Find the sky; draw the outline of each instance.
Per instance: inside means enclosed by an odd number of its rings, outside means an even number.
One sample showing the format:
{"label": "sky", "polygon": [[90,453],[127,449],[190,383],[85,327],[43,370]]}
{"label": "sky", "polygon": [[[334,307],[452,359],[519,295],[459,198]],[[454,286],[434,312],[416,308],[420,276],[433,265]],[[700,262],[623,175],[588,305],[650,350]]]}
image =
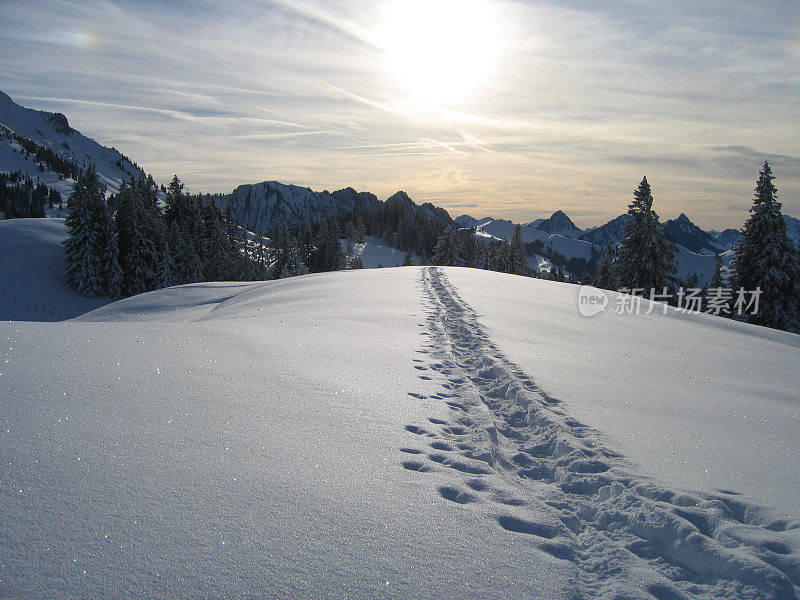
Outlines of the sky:
{"label": "sky", "polygon": [[625,211],[641,178],[647,175],[662,220],[684,213],[705,228],[740,227],[747,216],[758,171],[765,160],[770,160],[785,213],[800,217],[800,4],[797,0],[611,1],[457,0],[292,0],[209,2],[0,0],[0,88],[26,107],[65,113],[74,128],[104,144],[116,147],[165,184],[176,172],[192,192],[229,192],[238,185],[270,180],[329,190],[350,186],[383,199],[402,189],[418,202],[431,201],[455,215],[491,216],[526,222],[562,209],[580,226],[599,225]]}

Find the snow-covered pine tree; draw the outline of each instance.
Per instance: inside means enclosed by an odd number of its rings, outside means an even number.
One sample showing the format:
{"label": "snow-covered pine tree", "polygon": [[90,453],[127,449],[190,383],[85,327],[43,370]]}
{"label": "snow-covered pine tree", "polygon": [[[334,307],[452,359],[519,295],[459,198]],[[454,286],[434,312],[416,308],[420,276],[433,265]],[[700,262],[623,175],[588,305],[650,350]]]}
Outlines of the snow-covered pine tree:
{"label": "snow-covered pine tree", "polygon": [[629,206],[628,214],[632,217],[625,225],[625,236],[619,250],[617,275],[621,286],[631,289],[643,289],[645,297],[650,297],[652,289],[659,295],[666,288],[670,294],[674,292],[674,279],[676,270],[674,262],[675,244],[665,236],[660,227],[658,214],[653,210],[653,198],[649,184],[645,176],[634,193],[634,200]]}
{"label": "snow-covered pine tree", "polygon": [[[118,268],[116,246],[115,238],[109,211],[105,199],[105,186],[100,180],[95,165],[91,164],[80,173],[68,201],[71,210],[65,222],[69,238],[64,242],[65,264],[64,278],[67,285],[85,296],[93,297],[107,294],[109,289],[106,277],[115,275],[114,265]],[[110,251],[114,252],[110,255],[106,255]]]}
{"label": "snow-covered pine tree", "polygon": [[747,291],[761,290],[758,314],[744,316],[749,322],[779,329],[797,329],[800,325],[800,259],[797,248],[787,234],[786,225],[781,213],[781,203],[777,201],[777,190],[773,182],[774,177],[769,164],[765,162],[759,174],[750,216],[743,227],[739,244],[735,247],[732,264],[731,287],[735,290],[742,288]]}
{"label": "snow-covered pine tree", "polygon": [[176,284],[175,275],[175,266],[166,236],[162,236],[161,240],[160,257],[158,268],[158,276],[159,280],[158,287],[160,289],[170,287]]}
{"label": "snow-covered pine tree", "polygon": [[140,294],[151,289],[148,284],[152,282],[155,277],[149,259],[153,253],[151,249],[152,243],[145,228],[146,215],[143,201],[139,194],[138,183],[132,179],[129,183],[123,180],[116,198],[117,209],[115,219],[115,227],[118,239],[119,257],[119,265],[122,271],[122,291],[125,296]]}
{"label": "snow-covered pine tree", "polygon": [[195,205],[184,191],[184,186],[175,174],[167,189],[165,197],[165,218],[168,225],[176,224],[181,227],[185,226],[187,222],[192,221],[195,210]]}
{"label": "snow-covered pine tree", "polygon": [[253,258],[255,265],[255,273],[254,273],[256,280],[261,281],[267,280],[269,277],[267,249],[264,233],[258,233],[256,236],[256,245]]}
{"label": "snow-covered pine tree", "polygon": [[603,254],[595,276],[592,282],[593,286],[601,289],[605,289],[613,291],[617,289],[616,277],[614,271],[613,259],[614,253],[610,244],[605,246]]}
{"label": "snow-covered pine tree", "polygon": [[229,238],[220,212],[213,200],[209,200],[202,208],[202,221],[201,252],[203,271],[206,281],[224,281],[230,278],[232,258],[229,245]]}
{"label": "snow-covered pine tree", "polygon": [[722,270],[722,259],[720,254],[715,254],[715,268],[710,282],[708,287],[716,289],[721,288],[725,286],[725,281]]}
{"label": "snow-covered pine tree", "polygon": [[509,273],[520,275],[530,275],[530,270],[527,264],[526,251],[521,231],[521,226],[517,223],[512,239],[508,248],[508,263],[507,268]]}
{"label": "snow-covered pine tree", "polygon": [[463,266],[463,262],[459,242],[455,228],[448,228],[439,238],[433,254],[433,263],[437,265],[450,266]]}
{"label": "snow-covered pine tree", "polygon": [[113,298],[117,298],[123,296],[123,273],[118,261],[118,245],[113,213],[104,200],[100,208],[99,221],[102,225],[103,249],[104,261],[103,265],[104,293]]}

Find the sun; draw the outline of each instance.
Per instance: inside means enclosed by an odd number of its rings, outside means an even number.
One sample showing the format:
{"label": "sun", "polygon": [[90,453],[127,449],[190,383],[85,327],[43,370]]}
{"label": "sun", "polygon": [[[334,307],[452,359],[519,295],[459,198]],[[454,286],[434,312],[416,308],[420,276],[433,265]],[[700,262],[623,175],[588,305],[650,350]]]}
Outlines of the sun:
{"label": "sun", "polygon": [[467,100],[478,87],[488,82],[494,70],[499,48],[497,17],[491,4],[486,0],[393,0],[385,7],[383,23],[377,37],[379,45],[385,50],[387,69],[419,104],[426,108],[435,108]]}

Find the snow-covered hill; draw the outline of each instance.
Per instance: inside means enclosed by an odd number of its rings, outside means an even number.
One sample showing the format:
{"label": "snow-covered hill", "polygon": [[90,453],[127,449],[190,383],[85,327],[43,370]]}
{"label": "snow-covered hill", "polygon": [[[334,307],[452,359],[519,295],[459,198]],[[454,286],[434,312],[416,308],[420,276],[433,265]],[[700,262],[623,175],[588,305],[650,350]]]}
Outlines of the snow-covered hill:
{"label": "snow-covered hill", "polygon": [[0,396],[2,403],[0,498],[2,513],[0,588],[7,598],[73,597],[478,598],[791,599],[797,597],[800,562],[800,485],[794,475],[800,440],[797,417],[800,337],[714,318],[669,314],[579,316],[575,286],[468,269],[415,267],[330,273],[256,284],[199,284],[159,291],[115,303],[69,323],[0,323]]}
{"label": "snow-covered hill", "polygon": [[6,94],[0,91],[0,129],[5,134],[0,136],[0,171],[21,171],[35,180],[39,179],[49,187],[58,190],[65,199],[71,191],[74,180],[59,178],[58,174],[47,167],[42,171],[32,154],[27,156],[20,142],[8,136],[9,132],[17,134],[54,153],[59,157],[83,167],[91,163],[97,164],[98,173],[110,192],[116,192],[123,177],[139,176],[143,174],[141,170],[115,149],[106,147],[70,127],[66,116],[59,113],[52,113],[25,108],[16,103]]}
{"label": "snow-covered hill", "polygon": [[[551,234],[530,224],[521,226],[521,231],[524,242],[529,243],[539,239],[546,248],[568,258],[584,258],[588,260],[592,258],[593,247],[591,243],[556,234]],[[512,221],[498,219],[485,222],[476,227],[476,235],[488,240],[499,241],[505,239],[512,240],[516,226]]]}
{"label": "snow-covered hill", "polygon": [[78,316],[108,303],[109,299],[86,298],[67,288],[63,281],[64,258],[62,244],[67,235],[63,219],[13,219],[0,221],[0,320],[37,321],[59,321]]}

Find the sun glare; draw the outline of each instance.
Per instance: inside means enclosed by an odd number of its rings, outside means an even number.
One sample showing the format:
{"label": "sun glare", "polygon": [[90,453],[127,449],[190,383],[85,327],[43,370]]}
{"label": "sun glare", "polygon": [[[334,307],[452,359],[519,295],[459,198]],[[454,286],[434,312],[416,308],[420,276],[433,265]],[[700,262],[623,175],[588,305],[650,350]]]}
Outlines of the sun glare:
{"label": "sun glare", "polygon": [[414,99],[426,108],[433,108],[466,100],[480,85],[487,83],[493,71],[499,48],[497,20],[493,7],[486,0],[393,0],[385,9],[383,25],[377,39],[387,53],[387,68],[409,92]]}

